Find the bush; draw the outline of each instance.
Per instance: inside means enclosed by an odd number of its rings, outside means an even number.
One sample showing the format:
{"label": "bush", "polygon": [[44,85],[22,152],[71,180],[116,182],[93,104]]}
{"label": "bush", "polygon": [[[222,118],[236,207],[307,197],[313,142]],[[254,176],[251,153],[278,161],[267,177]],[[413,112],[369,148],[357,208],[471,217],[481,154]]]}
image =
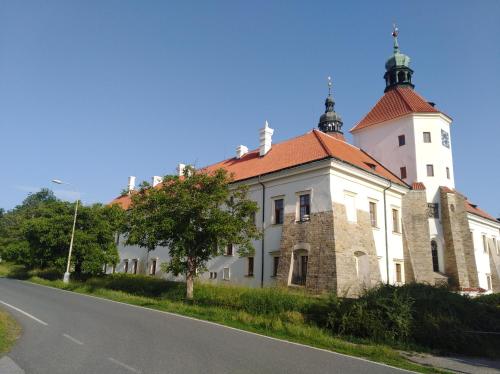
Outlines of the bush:
{"label": "bush", "polygon": [[495,294],[483,295],[476,298],[475,299],[475,300],[481,303],[487,304],[500,308],[500,293],[493,293]]}
{"label": "bush", "polygon": [[484,332],[500,333],[500,314],[496,308],[450,291],[445,288],[419,284],[409,284],[401,287],[382,285],[366,292],[358,299],[335,299],[331,302],[327,325],[334,333],[353,336],[395,345],[417,345],[439,351],[477,355],[500,356],[500,335],[484,334]]}

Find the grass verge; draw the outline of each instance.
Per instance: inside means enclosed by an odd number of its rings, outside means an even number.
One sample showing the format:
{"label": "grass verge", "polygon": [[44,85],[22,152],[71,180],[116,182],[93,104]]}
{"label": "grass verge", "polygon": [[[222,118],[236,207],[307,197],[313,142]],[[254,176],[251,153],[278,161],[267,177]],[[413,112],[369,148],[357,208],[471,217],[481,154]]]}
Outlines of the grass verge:
{"label": "grass verge", "polygon": [[[167,293],[160,294],[155,291],[154,283],[147,282],[149,288],[126,292],[119,290],[113,289],[113,279],[109,280],[100,278],[89,280],[85,282],[74,281],[69,284],[65,284],[59,280],[48,280],[33,276],[27,280],[34,283],[130,304],[178,314],[218,323],[228,326],[268,336],[308,345],[349,355],[363,358],[401,368],[423,373],[447,373],[444,371],[418,365],[404,359],[396,349],[384,345],[350,341],[336,337],[326,330],[307,322],[304,318],[303,314],[299,312],[301,301],[307,302],[314,298],[303,294],[294,295],[293,300],[298,301],[294,306],[287,303],[290,293],[272,289],[266,290],[268,299],[280,300],[279,305],[275,303],[272,313],[268,310],[250,309],[236,303],[231,307],[218,302],[213,292],[213,286],[206,286],[199,283],[195,289],[195,299],[197,288],[199,302],[187,303],[182,300],[182,287],[173,286]],[[242,288],[229,287],[217,293],[241,293],[239,300],[251,299],[255,292]],[[136,287],[142,283],[140,278],[131,279],[130,287]],[[317,305],[321,303],[321,299],[316,298]]]}
{"label": "grass verge", "polygon": [[15,341],[19,336],[21,330],[19,324],[7,313],[4,310],[0,309],[0,358],[11,348]]}

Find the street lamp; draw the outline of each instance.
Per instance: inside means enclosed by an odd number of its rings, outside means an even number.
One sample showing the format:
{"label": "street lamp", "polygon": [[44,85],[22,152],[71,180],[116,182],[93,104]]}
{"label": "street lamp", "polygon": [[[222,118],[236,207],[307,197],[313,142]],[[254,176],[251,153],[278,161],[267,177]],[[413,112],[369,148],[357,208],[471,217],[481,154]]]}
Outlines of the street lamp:
{"label": "street lamp", "polygon": [[65,283],[69,283],[70,273],[70,264],[73,244],[74,238],[75,229],[77,216],[79,201],[80,194],[77,187],[71,184],[67,183],[64,182],[58,179],[53,179],[52,182],[56,184],[61,184],[68,185],[73,187],[77,190],[78,196],[75,206],[74,217],[71,237],[69,251],[68,255],[66,272],[64,273],[63,282]]}

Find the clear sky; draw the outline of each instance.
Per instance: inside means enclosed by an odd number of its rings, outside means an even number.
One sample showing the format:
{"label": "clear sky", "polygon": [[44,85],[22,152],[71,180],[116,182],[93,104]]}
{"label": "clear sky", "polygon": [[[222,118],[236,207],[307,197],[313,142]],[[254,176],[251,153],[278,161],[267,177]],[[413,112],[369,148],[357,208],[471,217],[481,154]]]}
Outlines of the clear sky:
{"label": "clear sky", "polygon": [[412,58],[416,90],[453,118],[452,137],[457,189],[495,216],[500,216],[500,119],[500,1],[277,1],[54,1],[1,1],[0,9],[0,207],[10,209],[24,198],[28,192],[52,186],[61,198],[70,199],[73,193],[50,183],[51,179],[58,178],[78,185],[84,202],[108,202],[126,186],[128,175],[136,175],[139,180],[150,180],[151,176],[172,173],[179,162],[203,166],[231,156],[240,143],[253,148],[258,145],[258,130],[266,119],[275,130],[273,141],[280,141],[302,134],[315,127],[323,110],[327,75],[333,76],[336,109],[343,117],[345,131],[362,118],[383,94],[384,63],[392,51],[391,27],[394,21],[398,22],[400,49]]}

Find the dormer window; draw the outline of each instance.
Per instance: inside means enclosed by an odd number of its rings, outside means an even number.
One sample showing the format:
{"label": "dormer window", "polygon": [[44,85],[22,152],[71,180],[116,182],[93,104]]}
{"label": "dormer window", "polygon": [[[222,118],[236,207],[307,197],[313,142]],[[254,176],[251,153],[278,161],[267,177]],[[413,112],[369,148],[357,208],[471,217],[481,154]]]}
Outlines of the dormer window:
{"label": "dormer window", "polygon": [[372,170],[376,170],[376,165],[372,163],[365,162],[366,165]]}

